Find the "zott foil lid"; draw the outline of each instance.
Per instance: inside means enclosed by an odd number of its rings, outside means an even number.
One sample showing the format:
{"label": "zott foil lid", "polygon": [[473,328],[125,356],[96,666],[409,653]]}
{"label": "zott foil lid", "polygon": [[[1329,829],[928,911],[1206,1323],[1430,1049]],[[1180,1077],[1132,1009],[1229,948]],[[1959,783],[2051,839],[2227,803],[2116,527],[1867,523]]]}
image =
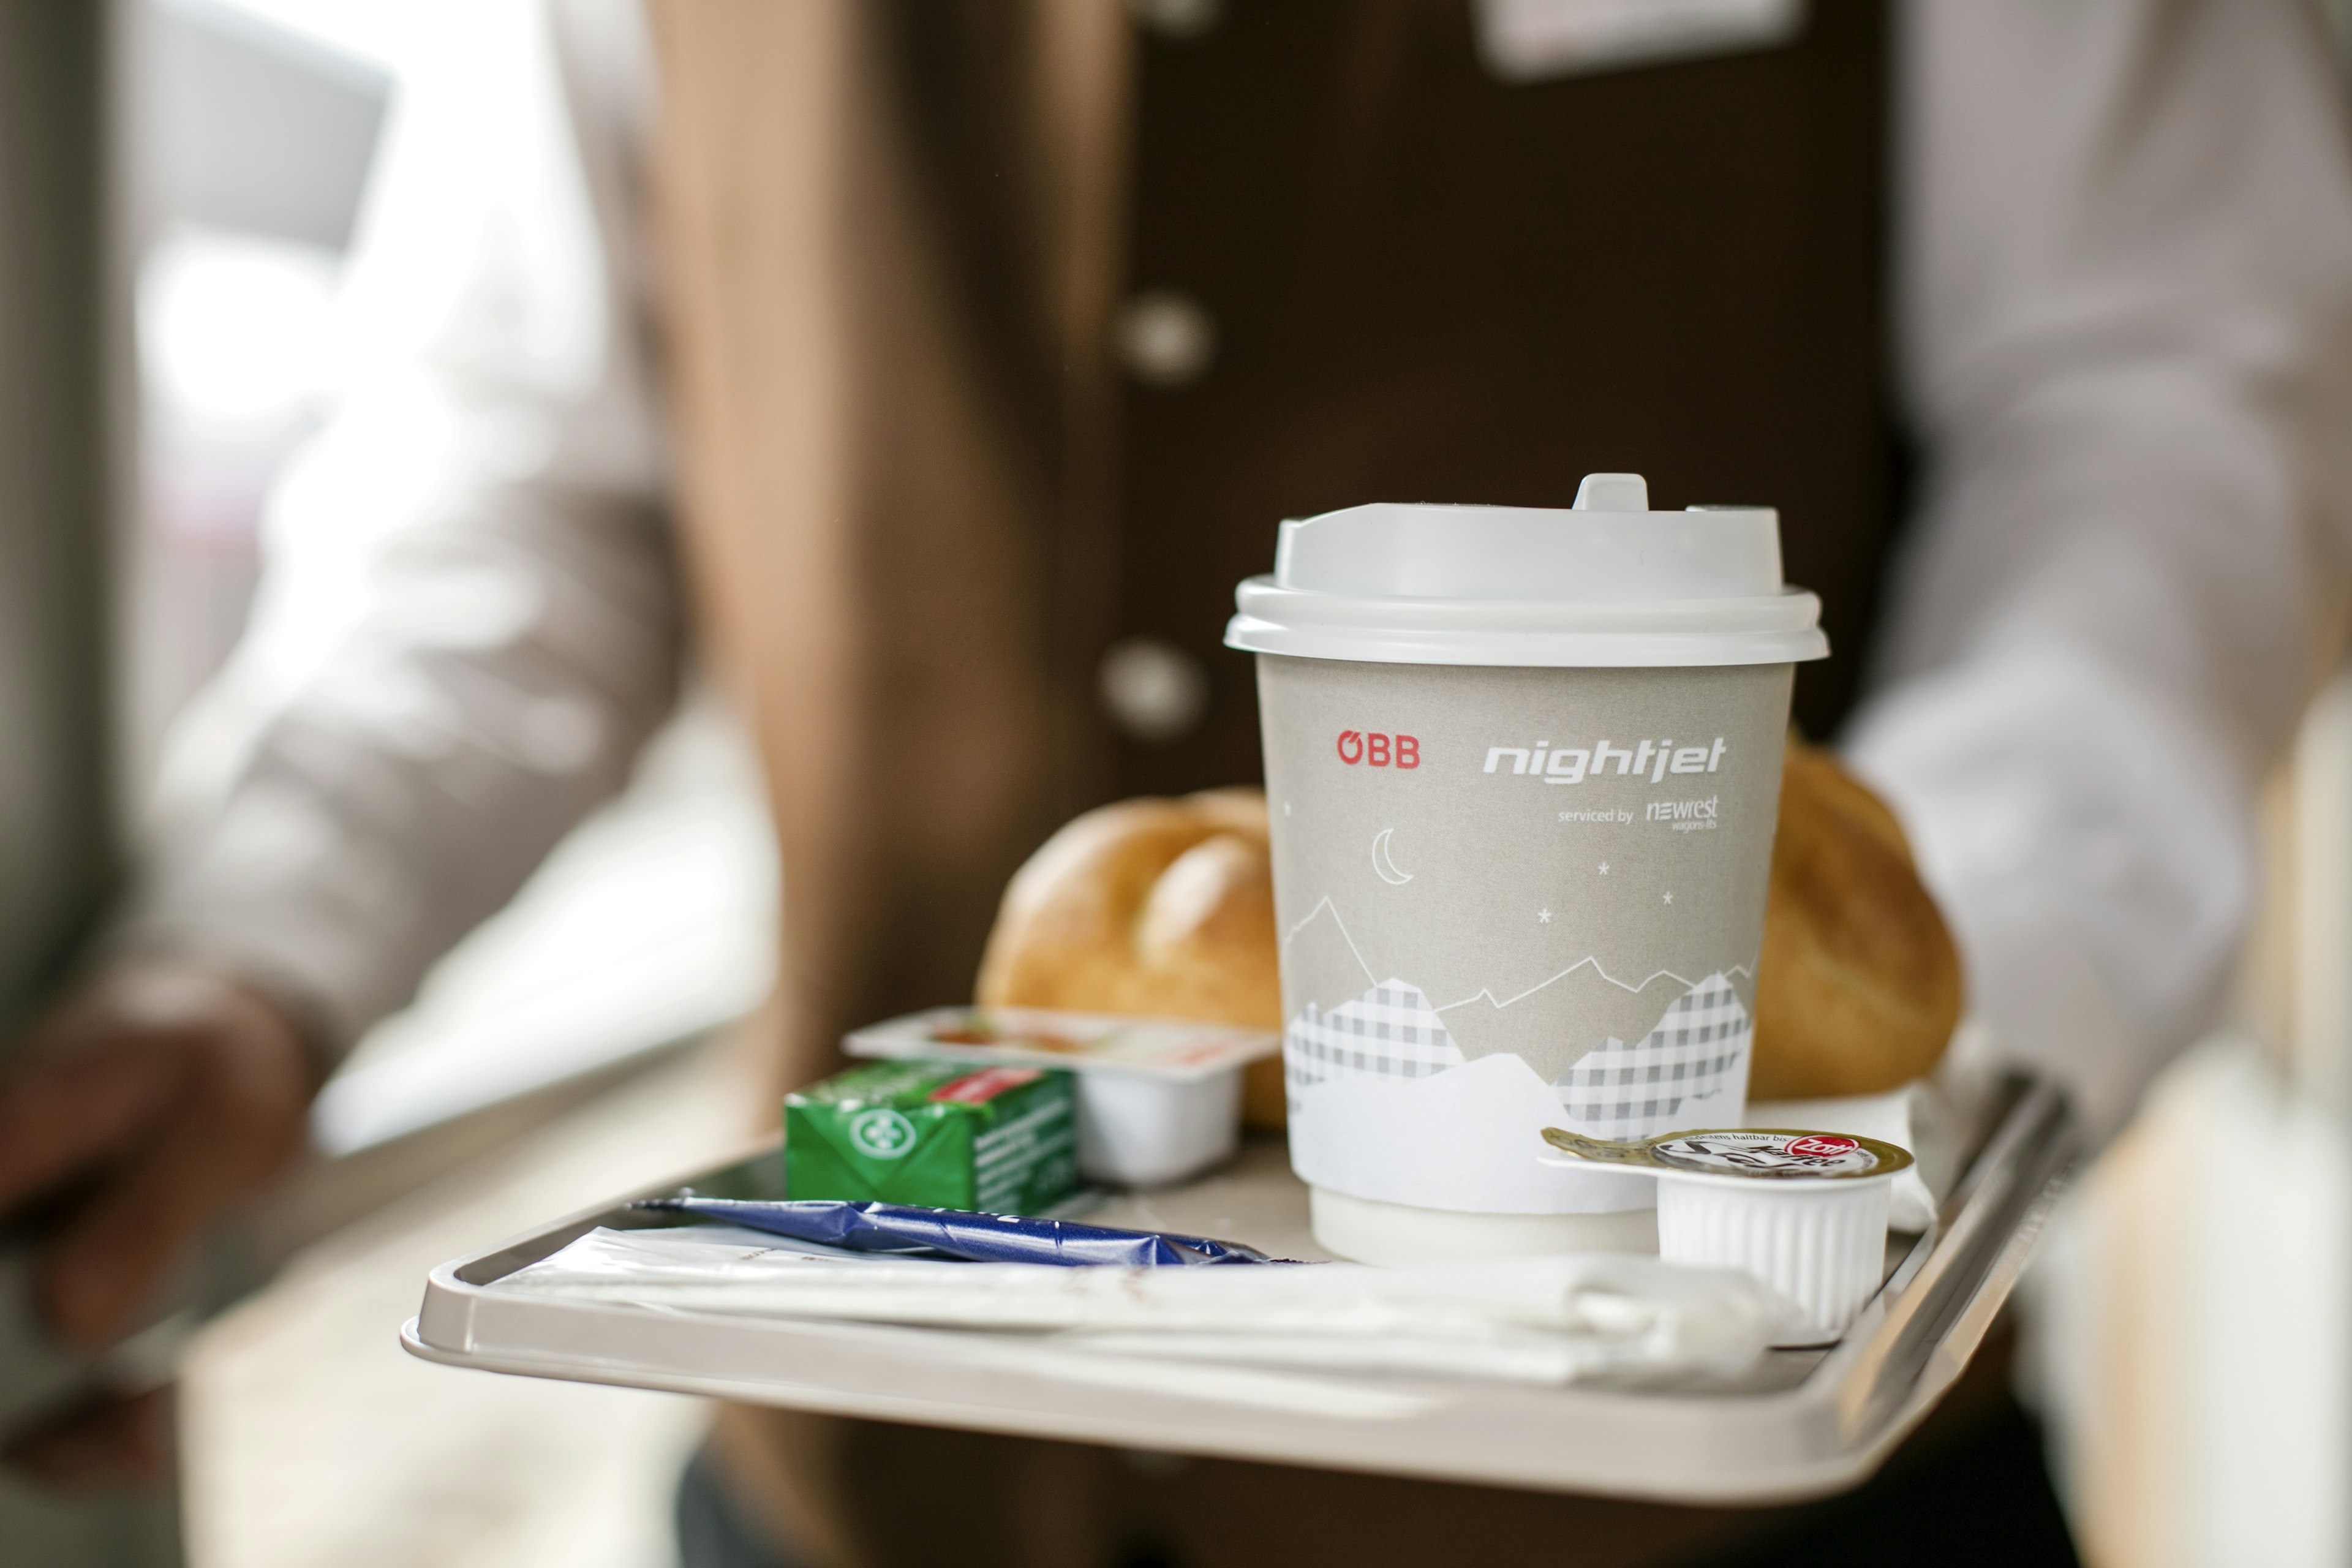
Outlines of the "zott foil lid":
{"label": "zott foil lid", "polygon": [[1913,1164],[1913,1154],[1896,1145],[1869,1137],[1793,1129],[1731,1129],[1675,1131],[1639,1142],[1619,1142],[1590,1137],[1563,1129],[1548,1127],[1542,1133],[1547,1143],[1575,1160],[1666,1176],[1690,1176],[1781,1182],[1889,1178]]}

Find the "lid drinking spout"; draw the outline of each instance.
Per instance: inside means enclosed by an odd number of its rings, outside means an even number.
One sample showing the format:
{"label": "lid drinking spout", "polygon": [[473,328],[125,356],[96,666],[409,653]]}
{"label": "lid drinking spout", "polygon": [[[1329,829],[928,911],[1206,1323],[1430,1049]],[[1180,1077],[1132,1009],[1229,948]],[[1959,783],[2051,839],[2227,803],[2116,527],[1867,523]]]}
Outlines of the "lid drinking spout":
{"label": "lid drinking spout", "polygon": [[1645,477],[1630,473],[1593,473],[1582,478],[1572,509],[1580,511],[1627,512],[1641,513],[1650,510]]}

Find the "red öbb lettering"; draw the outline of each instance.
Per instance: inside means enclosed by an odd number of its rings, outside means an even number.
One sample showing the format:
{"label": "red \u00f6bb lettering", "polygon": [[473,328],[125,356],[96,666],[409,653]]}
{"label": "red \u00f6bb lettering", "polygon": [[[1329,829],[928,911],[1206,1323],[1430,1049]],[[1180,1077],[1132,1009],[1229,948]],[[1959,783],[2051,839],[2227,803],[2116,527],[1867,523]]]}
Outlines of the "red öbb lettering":
{"label": "red \u00f6bb lettering", "polygon": [[1336,744],[1337,756],[1347,765],[1364,763],[1376,767],[1418,768],[1421,762],[1418,739],[1411,735],[1345,730],[1339,733]]}

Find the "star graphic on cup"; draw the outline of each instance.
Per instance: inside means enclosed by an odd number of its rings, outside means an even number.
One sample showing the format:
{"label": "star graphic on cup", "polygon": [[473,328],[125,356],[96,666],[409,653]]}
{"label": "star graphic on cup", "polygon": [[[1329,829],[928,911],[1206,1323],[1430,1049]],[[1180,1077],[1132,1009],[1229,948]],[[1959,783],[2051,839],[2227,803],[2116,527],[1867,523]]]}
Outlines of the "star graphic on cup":
{"label": "star graphic on cup", "polygon": [[1670,890],[1663,894],[1663,899],[1664,903],[1671,905],[1674,900],[1674,895]]}
{"label": "star graphic on cup", "polygon": [[1552,912],[1546,908],[1538,910],[1537,917],[1539,923],[1549,923],[1552,918]]}
{"label": "star graphic on cup", "polygon": [[1604,876],[1610,874],[1611,868],[1610,864],[1604,861],[1598,865],[1598,873]]}

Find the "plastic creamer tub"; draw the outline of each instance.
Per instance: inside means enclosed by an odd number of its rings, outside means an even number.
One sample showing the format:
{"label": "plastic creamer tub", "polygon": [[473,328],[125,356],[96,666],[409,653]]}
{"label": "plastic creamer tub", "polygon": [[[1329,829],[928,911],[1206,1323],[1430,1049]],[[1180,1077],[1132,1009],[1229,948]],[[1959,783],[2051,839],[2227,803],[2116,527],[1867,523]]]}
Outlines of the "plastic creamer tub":
{"label": "plastic creamer tub", "polygon": [[1238,1143],[1242,1068],[1279,1049],[1280,1036],[1269,1031],[1197,1022],[1010,1007],[949,1007],[934,1009],[859,1029],[846,1037],[845,1047],[853,1056],[1014,1064],[1071,1069],[1076,1076],[1080,1173],[1090,1180],[1125,1186],[1155,1186],[1183,1179],[1231,1157]]}
{"label": "plastic creamer tub", "polygon": [[1893,1182],[1914,1163],[1909,1152],[1877,1139],[1791,1129],[1696,1130],[1631,1143],[1588,1139],[1554,1128],[1544,1134],[1554,1151],[1543,1163],[1569,1170],[1603,1164],[1656,1180],[1659,1255],[1668,1262],[1746,1270],[1777,1289],[1793,1308],[1793,1320],[1776,1342],[1791,1346],[1824,1343],[1837,1340],[1883,1279]]}
{"label": "plastic creamer tub", "polygon": [[1527,1153],[1548,1125],[1614,1140],[1742,1119],[1755,981],[1794,663],[1827,654],[1815,596],[1782,584],[1777,514],[1766,507],[1651,511],[1640,475],[1591,475],[1570,510],[1373,504],[1281,524],[1274,574],[1241,584],[1226,642],[1256,654],[1281,955],[1290,1149],[1323,1247],[1365,1262],[1406,1263],[1504,1253],[1651,1247],[1650,1183],[1610,1171],[1544,1168]]}

